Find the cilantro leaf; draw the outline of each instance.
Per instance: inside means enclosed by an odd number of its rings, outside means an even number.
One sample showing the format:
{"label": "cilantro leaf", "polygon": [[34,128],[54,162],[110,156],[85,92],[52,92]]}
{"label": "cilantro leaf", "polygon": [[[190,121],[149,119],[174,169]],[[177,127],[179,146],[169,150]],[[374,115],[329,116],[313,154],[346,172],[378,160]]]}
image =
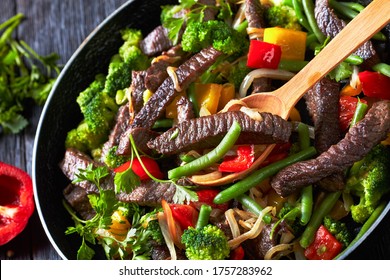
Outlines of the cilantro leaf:
{"label": "cilantro leaf", "polygon": [[115,193],[118,193],[122,191],[129,193],[134,190],[135,187],[140,185],[140,180],[139,176],[137,176],[131,168],[129,168],[123,172],[119,172],[115,174],[114,179],[115,189]]}

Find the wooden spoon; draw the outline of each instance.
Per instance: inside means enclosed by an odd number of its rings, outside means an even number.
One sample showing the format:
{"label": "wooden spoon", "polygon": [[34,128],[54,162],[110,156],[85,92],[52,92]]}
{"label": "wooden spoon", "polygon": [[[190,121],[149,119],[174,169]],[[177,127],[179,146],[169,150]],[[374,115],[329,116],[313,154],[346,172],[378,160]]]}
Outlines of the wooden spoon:
{"label": "wooden spoon", "polygon": [[[291,79],[281,87],[272,92],[264,93],[256,93],[240,99],[250,108],[256,108],[263,112],[269,112],[273,114],[278,115],[287,120],[291,110],[296,104],[310,88],[333,69],[341,62],[388,23],[390,22],[390,0],[374,0],[357,16],[343,28],[341,32],[327,44],[327,46],[317,55],[301,70]],[[211,186],[216,186],[232,182],[242,178],[260,165],[272,150],[275,145],[270,145],[252,165],[249,169],[239,173],[234,173],[213,181],[203,182],[196,182],[197,184]],[[237,105],[230,108],[226,108],[223,110],[237,110]]]}

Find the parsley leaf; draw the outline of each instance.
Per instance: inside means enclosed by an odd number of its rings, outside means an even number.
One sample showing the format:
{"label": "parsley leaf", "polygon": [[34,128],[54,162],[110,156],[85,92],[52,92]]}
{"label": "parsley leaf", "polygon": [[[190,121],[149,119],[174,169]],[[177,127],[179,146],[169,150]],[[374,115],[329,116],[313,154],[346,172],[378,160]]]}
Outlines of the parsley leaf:
{"label": "parsley leaf", "polygon": [[123,191],[127,193],[130,193],[135,187],[140,185],[140,180],[139,176],[136,175],[130,166],[128,169],[122,172],[119,172],[115,174],[114,179],[115,189],[115,193],[119,193],[119,192]]}

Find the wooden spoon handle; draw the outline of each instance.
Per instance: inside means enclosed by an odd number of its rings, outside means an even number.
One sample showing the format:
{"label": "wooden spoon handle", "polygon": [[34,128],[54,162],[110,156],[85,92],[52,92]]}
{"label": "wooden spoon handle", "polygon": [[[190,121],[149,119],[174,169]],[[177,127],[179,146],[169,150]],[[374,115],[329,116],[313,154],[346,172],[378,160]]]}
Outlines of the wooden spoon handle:
{"label": "wooden spoon handle", "polygon": [[294,107],[298,101],[312,86],[333,69],[341,62],[388,23],[390,22],[390,0],[374,0],[348,24],[342,30],[336,37],[332,39],[326,47],[308,63],[306,67],[299,72],[288,82],[276,91],[278,96],[284,103],[287,110]]}

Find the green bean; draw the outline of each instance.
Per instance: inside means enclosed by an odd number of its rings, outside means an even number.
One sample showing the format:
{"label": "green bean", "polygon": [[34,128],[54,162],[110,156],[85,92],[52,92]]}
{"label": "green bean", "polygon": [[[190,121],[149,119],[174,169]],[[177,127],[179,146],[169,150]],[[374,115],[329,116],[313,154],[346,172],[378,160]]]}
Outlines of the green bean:
{"label": "green bean", "polygon": [[239,136],[241,131],[241,127],[237,121],[234,121],[232,125],[227,133],[217,147],[208,153],[184,165],[175,168],[168,171],[168,179],[177,179],[182,177],[191,175],[210,166],[219,160],[232,148]]}
{"label": "green bean", "polygon": [[195,85],[194,83],[191,83],[187,90],[187,95],[189,99],[193,106],[194,112],[196,117],[199,117],[199,112],[200,108],[196,98]]}
{"label": "green bean", "polygon": [[[379,217],[385,208],[387,204],[387,202],[383,201],[380,205],[376,207],[374,211],[361,228],[359,232],[356,236],[344,251],[350,248],[356,244],[362,237],[371,227],[374,223]],[[334,258],[337,259],[339,258],[341,254]]]}
{"label": "green bean", "polygon": [[196,229],[200,229],[207,225],[209,221],[210,214],[212,210],[212,208],[211,206],[206,204],[202,204],[200,209],[198,219],[196,225]]}
{"label": "green bean", "polygon": [[245,20],[243,22],[238,25],[235,29],[236,30],[240,33],[246,32],[246,30],[248,26],[248,22],[249,21]]}
{"label": "green bean", "polygon": [[158,121],[157,119],[152,128],[154,129],[161,128],[171,128],[173,125],[173,119],[159,119]]}
{"label": "green bean", "polygon": [[357,103],[357,104],[353,117],[351,121],[350,126],[351,127],[361,120],[365,115],[368,109],[368,105],[364,103],[359,100]]}
{"label": "green bean", "polygon": [[339,4],[349,8],[356,11],[361,12],[365,7],[359,3],[355,2],[339,2]]}
{"label": "green bean", "polygon": [[360,56],[353,54],[352,54],[348,56],[344,61],[349,63],[353,65],[360,65],[364,60]]}
{"label": "green bean", "polygon": [[311,143],[310,142],[309,127],[305,124],[301,122],[302,123],[299,123],[297,128],[299,141],[300,149],[303,150],[309,148]]}
{"label": "green bean", "polygon": [[385,63],[379,63],[377,64],[372,67],[373,70],[378,72],[386,76],[390,77],[390,65]]}
{"label": "green bean", "polygon": [[302,247],[306,248],[313,242],[316,232],[322,223],[324,218],[330,211],[333,207],[341,195],[340,191],[334,192],[328,194],[320,204],[314,211],[311,218],[302,235],[299,242]]}
{"label": "green bean", "polygon": [[317,38],[315,34],[313,33],[308,33],[307,37],[306,38],[306,46],[310,48],[311,49],[312,49],[311,46],[317,43],[318,43],[317,40]]}
{"label": "green bean", "polygon": [[292,0],[292,5],[294,9],[297,19],[298,17],[298,21],[308,32],[312,32],[312,30],[303,11],[301,0]]}
{"label": "green bean", "polygon": [[302,0],[303,9],[307,18],[309,24],[311,28],[311,29],[316,36],[318,40],[321,44],[325,41],[326,37],[325,36],[321,31],[318,26],[314,15],[314,6],[312,0]]}
{"label": "green bean", "polygon": [[[251,212],[257,215],[261,215],[260,214],[263,209],[259,204],[246,194],[242,194],[236,198],[239,203],[240,203]],[[263,221],[268,224],[271,222],[271,215],[267,214],[263,217]]]}
{"label": "green bean", "polygon": [[278,67],[279,69],[294,72],[298,72],[308,64],[308,61],[289,60],[281,60]]}
{"label": "green bean", "polygon": [[308,159],[316,154],[316,150],[313,146],[306,149],[281,160],[270,164],[260,169],[253,172],[253,173],[222,191],[214,198],[214,203],[219,204],[226,202],[239,196],[243,194],[253,187],[254,187],[267,178],[274,175],[282,169],[292,164],[302,160]]}

